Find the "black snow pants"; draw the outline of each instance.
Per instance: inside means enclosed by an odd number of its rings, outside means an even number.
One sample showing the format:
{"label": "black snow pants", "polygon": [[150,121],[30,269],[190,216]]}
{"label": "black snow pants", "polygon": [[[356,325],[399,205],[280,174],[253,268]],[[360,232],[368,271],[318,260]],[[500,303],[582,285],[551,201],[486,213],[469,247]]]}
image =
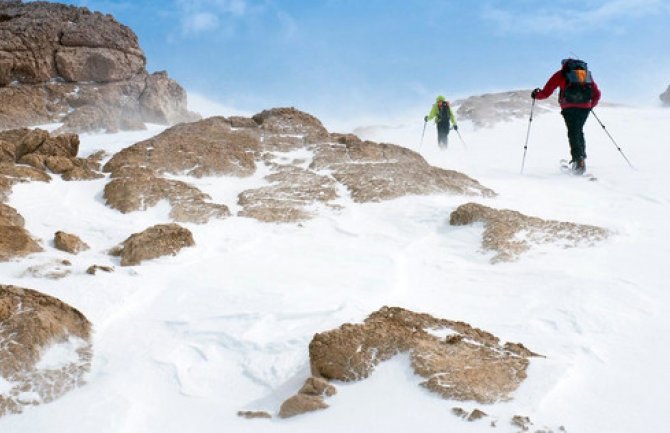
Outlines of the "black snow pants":
{"label": "black snow pants", "polygon": [[561,112],[564,118],[567,129],[567,133],[571,152],[572,161],[578,161],[586,159],[585,142],[583,131],[583,127],[590,112],[589,108],[582,108],[572,107],[563,109]]}
{"label": "black snow pants", "polygon": [[447,118],[445,120],[437,122],[438,146],[441,148],[447,148],[448,144],[448,137],[450,129],[450,122]]}

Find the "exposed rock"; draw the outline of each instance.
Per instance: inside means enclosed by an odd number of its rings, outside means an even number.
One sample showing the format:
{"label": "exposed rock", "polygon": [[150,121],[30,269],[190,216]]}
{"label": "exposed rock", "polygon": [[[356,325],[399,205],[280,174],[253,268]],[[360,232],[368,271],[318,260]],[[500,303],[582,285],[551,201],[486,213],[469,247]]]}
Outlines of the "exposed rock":
{"label": "exposed rock", "polygon": [[77,236],[73,234],[69,234],[61,231],[55,232],[54,240],[54,244],[57,249],[74,254],[77,254],[82,251],[89,249],[90,247]]}
{"label": "exposed rock", "polygon": [[510,421],[513,426],[518,427],[523,431],[528,431],[530,426],[532,425],[532,423],[529,418],[530,417],[525,416],[515,415]]}
{"label": "exposed rock", "polygon": [[669,85],[665,92],[660,95],[659,96],[664,105],[669,106],[670,106],[670,87]]}
{"label": "exposed rock", "polygon": [[316,170],[330,170],[334,178],[348,188],[354,201],[359,202],[374,202],[392,199],[408,195],[418,195],[440,193],[489,196],[495,196],[494,192],[473,179],[459,172],[434,167],[428,164],[422,156],[411,150],[391,144],[363,141],[353,135],[331,134],[333,142],[317,147],[313,161],[309,167]]}
{"label": "exposed rock", "polygon": [[[489,403],[510,399],[510,395],[526,377],[526,369],[529,362],[526,355],[505,349],[493,335],[464,323],[435,318],[429,315],[416,313],[400,308],[384,307],[368,317],[363,324],[344,324],[338,329],[316,334],[309,345],[312,374],[329,379],[352,381],[364,379],[372,373],[376,365],[402,352],[409,353],[414,372],[427,379],[421,385],[447,399],[464,400],[474,400],[480,403]],[[464,338],[458,344],[449,344],[434,334],[440,331],[462,334]]]}
{"label": "exposed rock", "polygon": [[451,411],[456,416],[464,419],[468,416],[468,412],[465,410],[459,407],[453,407]]}
{"label": "exposed rock", "polygon": [[321,378],[315,377],[309,377],[305,382],[303,386],[299,391],[300,394],[303,394],[317,396],[324,396],[324,395],[329,397],[336,394],[337,391],[336,388],[327,381]]}
{"label": "exposed rock", "polygon": [[140,210],[145,210],[156,205],[162,199],[168,200],[172,208],[169,216],[179,222],[205,223],[212,218],[224,218],[230,215],[227,205],[208,203],[210,196],[203,193],[193,186],[177,180],[169,180],[157,177],[139,175],[141,176],[117,178],[108,183],[105,187],[103,196],[109,206],[124,213]]}
{"label": "exposed rock", "polygon": [[186,110],[186,92],[163,72],[150,75],[145,69],[146,61],[136,36],[131,29],[117,22],[112,16],[91,12],[87,9],[47,2],[14,3],[0,2],[0,119],[0,129],[64,121],[63,131],[91,131],[101,129],[109,131],[144,128],[143,122],[172,123],[195,120],[198,116]]}
{"label": "exposed rock", "polygon": [[[13,286],[0,285],[0,375],[8,385],[0,391],[0,416],[11,413],[20,413],[25,406],[49,402],[57,398],[83,383],[83,375],[89,371],[92,354],[90,339],[90,323],[80,312],[57,299],[32,290]],[[67,361],[40,363],[41,358],[53,345],[59,345],[59,351],[66,351],[70,353]]]}
{"label": "exposed rock", "polygon": [[117,177],[120,170],[129,167],[142,167],[158,173],[184,174],[197,177],[220,175],[249,176],[255,172],[255,153],[261,149],[257,131],[246,129],[233,130],[230,121],[223,117],[212,117],[198,122],[177,125],[152,138],[135,144],[119,152],[104,165],[104,171],[111,173],[112,177]]}
{"label": "exposed rock", "polygon": [[192,234],[189,230],[176,224],[161,224],[150,227],[142,232],[133,234],[122,243],[119,253],[121,257],[121,266],[130,266],[139,264],[143,261],[167,255],[176,255],[182,248],[195,245]]}
{"label": "exposed rock", "polygon": [[471,224],[475,222],[483,222],[485,226],[482,244],[484,250],[493,251],[497,253],[491,260],[492,263],[517,260],[520,254],[530,249],[532,245],[547,243],[559,243],[566,248],[592,244],[609,237],[609,231],[601,227],[549,220],[524,215],[516,211],[508,210],[498,210],[474,203],[468,203],[458,207],[450,216],[450,224],[455,226]]}
{"label": "exposed rock", "polygon": [[[323,208],[338,209],[342,205],[335,203],[344,184],[356,202],[365,202],[387,200],[411,194],[445,193],[488,196],[494,196],[494,192],[463,174],[430,166],[418,153],[395,145],[363,141],[353,135],[329,134],[317,118],[292,108],[275,108],[258,113],[251,119],[240,117],[213,117],[196,122],[179,124],[150,139],[135,144],[114,155],[103,167],[114,178],[105,189],[105,197],[109,205],[124,212],[146,209],[162,199],[168,199],[173,207],[171,217],[177,221],[205,222],[212,216],[224,216],[220,206],[206,203],[208,197],[191,185],[166,177],[171,176],[251,176],[260,164],[270,172],[265,178],[267,185],[243,191],[238,195],[239,216],[250,217],[266,222],[297,222],[311,218]],[[190,211],[180,212],[185,199]],[[204,211],[205,217],[190,216]]]}
{"label": "exposed rock", "polygon": [[9,260],[13,258],[26,256],[32,253],[43,251],[39,245],[23,227],[6,225],[0,225],[0,262]]}
{"label": "exposed rock", "polygon": [[[470,97],[456,102],[459,106],[457,113],[459,120],[471,120],[476,127],[489,127],[500,121],[508,121],[519,118],[529,118],[532,102],[530,96],[532,89],[506,92],[485,94]],[[534,115],[538,115],[553,109],[558,109],[559,107],[557,100],[553,98],[540,101],[538,99],[535,104]]]}
{"label": "exposed rock", "polygon": [[22,216],[13,208],[7,205],[0,203],[0,226],[9,226],[24,227],[24,220]]}
{"label": "exposed rock", "polygon": [[238,202],[243,208],[239,215],[253,218],[266,222],[295,222],[312,218],[314,214],[307,209],[315,203],[326,203],[337,198],[337,183],[333,178],[317,174],[312,171],[293,166],[283,166],[278,168],[276,172],[266,177],[271,185],[251,190],[246,190],[239,194]]}
{"label": "exposed rock", "polygon": [[99,265],[91,265],[86,271],[87,274],[94,275],[96,274],[97,270],[101,270],[105,272],[111,272],[115,271],[113,266]]}
{"label": "exposed rock", "polygon": [[324,402],[323,397],[304,394],[298,394],[291,397],[282,403],[279,413],[279,418],[287,418],[313,411],[324,409],[329,406]]}
{"label": "exposed rock", "polygon": [[243,417],[248,419],[267,418],[272,418],[272,417],[268,412],[264,411],[238,411],[237,414],[238,416]]}
{"label": "exposed rock", "polygon": [[263,140],[263,145],[265,150],[277,151],[286,151],[303,147],[307,144],[317,143],[327,141],[328,137],[328,132],[317,118],[309,114],[298,110],[292,107],[288,108],[284,107],[265,110],[253,116],[253,120],[261,127]]}
{"label": "exposed rock", "polygon": [[470,422],[478,420],[482,418],[487,417],[486,413],[478,409],[474,409],[467,417],[467,421],[471,421]]}

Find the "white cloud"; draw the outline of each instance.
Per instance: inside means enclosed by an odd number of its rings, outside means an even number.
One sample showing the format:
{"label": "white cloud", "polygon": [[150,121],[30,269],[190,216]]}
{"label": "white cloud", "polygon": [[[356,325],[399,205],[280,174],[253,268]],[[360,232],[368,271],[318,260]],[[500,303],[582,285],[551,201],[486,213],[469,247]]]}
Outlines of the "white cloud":
{"label": "white cloud", "polygon": [[184,17],[182,23],[182,34],[193,34],[215,29],[219,26],[219,20],[217,16],[211,13],[205,12],[197,12]]}
{"label": "white cloud", "polygon": [[645,17],[655,14],[670,14],[670,9],[665,0],[597,0],[583,1],[568,0],[556,1],[550,6],[535,7],[533,2],[521,0],[506,2],[504,6],[494,6],[490,4],[484,7],[483,14],[484,18],[495,23],[501,31],[515,33],[551,33],[568,31],[575,33],[595,28],[607,27],[619,21]]}
{"label": "white cloud", "polygon": [[175,0],[175,5],[181,17],[182,35],[192,35],[204,32],[216,30],[221,27],[222,22],[232,19],[239,19],[245,17],[248,13],[250,9],[249,4],[246,0]]}

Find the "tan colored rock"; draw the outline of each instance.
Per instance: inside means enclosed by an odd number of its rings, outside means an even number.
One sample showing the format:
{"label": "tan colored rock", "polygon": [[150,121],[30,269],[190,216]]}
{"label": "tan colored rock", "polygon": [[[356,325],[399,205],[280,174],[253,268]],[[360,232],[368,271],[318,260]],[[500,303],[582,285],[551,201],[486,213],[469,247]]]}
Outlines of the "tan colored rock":
{"label": "tan colored rock", "polygon": [[16,226],[0,225],[0,262],[9,260],[13,258],[23,257],[33,253],[42,251],[42,249],[39,245],[24,228]]}
{"label": "tan colored rock", "polygon": [[161,200],[168,200],[172,207],[170,217],[179,222],[205,223],[213,218],[225,218],[231,214],[226,206],[221,204],[208,203],[210,196],[201,192],[196,188],[184,182],[143,175],[138,172],[138,176],[117,178],[108,183],[105,187],[103,196],[109,206],[124,213],[140,210],[145,210],[156,205]]}
{"label": "tan colored rock", "polygon": [[473,179],[461,173],[430,166],[417,152],[391,144],[363,141],[353,135],[331,134],[331,142],[316,147],[314,159],[309,168],[316,170],[330,170],[334,178],[348,188],[354,201],[359,202],[375,202],[392,199],[408,195],[419,195],[441,193],[461,194],[466,195],[495,196],[494,192]]}
{"label": "tan colored rock", "polygon": [[150,75],[146,78],[146,86],[139,99],[141,113],[144,121],[161,124],[173,124],[181,122],[193,122],[199,120],[200,116],[193,113],[189,113],[187,109],[187,95],[185,90],[175,81],[169,78],[164,70]]}
{"label": "tan colored rock", "polygon": [[[457,102],[458,108],[456,113],[460,121],[469,120],[477,127],[490,127],[499,122],[509,121],[521,118],[528,118],[530,114],[531,104],[531,100],[530,96],[532,89],[505,92],[484,94],[472,96]],[[546,100],[535,102],[534,113],[535,116],[548,112],[552,109],[559,109],[557,99],[551,98]]]}
{"label": "tan colored rock", "polygon": [[307,209],[317,203],[324,204],[338,197],[336,182],[333,178],[317,174],[312,171],[293,166],[283,166],[277,168],[273,174],[266,176],[266,180],[271,182],[269,186],[244,191],[238,195],[238,204],[244,208],[239,214],[240,216],[251,217],[264,222],[296,222],[310,219],[315,215]]}
{"label": "tan colored rock", "polygon": [[326,380],[316,377],[309,377],[305,382],[301,389],[297,393],[302,394],[317,396],[324,396],[324,395],[329,397],[335,395],[337,392],[336,388]]}
{"label": "tan colored rock", "polygon": [[120,250],[121,262],[121,266],[128,266],[137,265],[144,261],[167,255],[175,255],[183,248],[195,245],[192,234],[189,230],[176,224],[161,224],[150,227],[142,232],[133,234],[122,243],[122,249]]}
{"label": "tan colored rock", "polygon": [[292,107],[289,108],[283,107],[263,111],[253,116],[253,120],[260,126],[264,138],[263,145],[266,150],[278,150],[285,151],[297,148],[304,147],[304,145],[326,141],[328,137],[328,132],[317,118],[307,113],[298,110]]}
{"label": "tan colored rock", "polygon": [[255,155],[260,149],[260,142],[257,135],[247,129],[233,130],[230,121],[223,117],[212,117],[201,121],[177,125],[152,138],[135,144],[114,155],[103,168],[105,172],[110,172],[114,178],[118,170],[128,167],[144,167],[160,173],[184,174],[197,177],[221,175],[248,176],[254,173],[256,168]]}
{"label": "tan colored rock", "polygon": [[273,417],[267,412],[265,411],[238,411],[237,414],[238,416],[249,419],[254,419],[263,418],[268,419]]}
{"label": "tan colored rock", "polygon": [[[351,381],[364,379],[372,373],[376,365],[400,353],[409,353],[412,366],[415,372],[426,379],[421,385],[447,399],[472,400],[482,403],[489,403],[509,399],[511,394],[525,378],[528,359],[525,353],[515,353],[500,345],[498,339],[490,333],[474,328],[464,323],[435,318],[426,314],[420,314],[399,308],[384,307],[368,317],[362,325],[344,324],[338,329],[316,334],[309,346],[310,360],[313,374],[328,379]],[[435,335],[438,331],[462,334],[463,338],[460,342],[449,344]]]}
{"label": "tan colored rock", "polygon": [[55,232],[54,240],[54,244],[57,249],[74,254],[77,254],[82,251],[89,249],[90,247],[77,236],[73,234],[66,233],[61,231]]}
{"label": "tan colored rock", "polygon": [[[0,344],[0,375],[10,384],[9,388],[0,391],[0,416],[12,413],[20,413],[25,406],[50,402],[83,383],[83,375],[90,370],[92,351],[90,340],[90,323],[79,311],[53,297],[35,291],[14,286],[0,285],[0,342],[12,340],[13,344]],[[40,366],[39,362],[43,354],[54,344],[64,344],[63,350],[71,351],[70,360],[56,365]]]}
{"label": "tan colored rock", "polygon": [[144,71],[145,61],[143,56],[128,54],[116,49],[104,48],[72,47],[58,47],[55,56],[56,67],[61,77],[70,82],[108,82],[126,80]]}
{"label": "tan colored rock", "polygon": [[328,406],[324,401],[322,397],[303,394],[298,394],[291,397],[282,403],[279,413],[279,418],[287,418],[313,411],[320,410],[327,408]]}
{"label": "tan colored rock", "polygon": [[497,253],[491,260],[492,263],[517,260],[521,253],[528,251],[533,245],[547,243],[559,243],[566,248],[576,247],[582,245],[591,245],[608,237],[611,232],[601,227],[549,220],[524,215],[516,211],[508,210],[499,210],[474,203],[468,203],[458,207],[450,216],[450,224],[455,226],[468,225],[477,222],[483,222],[485,226],[482,244],[484,250],[493,251]]}
{"label": "tan colored rock", "polygon": [[0,53],[0,129],[63,121],[62,131],[82,132],[100,130],[141,129],[146,121],[154,122],[161,119],[143,117],[146,95],[152,94],[164,96],[153,101],[153,109],[169,114],[161,120],[171,123],[194,120],[198,116],[186,110],[186,94],[178,84],[163,74],[158,77],[147,73],[145,57],[132,30],[116,21],[112,16],[91,12],[87,9],[47,2],[14,3],[0,2]]}
{"label": "tan colored rock", "polygon": [[470,422],[478,420],[488,416],[486,413],[478,409],[474,409],[469,415],[467,418],[467,421],[471,421]]}
{"label": "tan colored rock", "polygon": [[115,271],[113,266],[99,265],[91,265],[88,269],[87,267],[86,273],[91,275],[95,275],[98,270],[101,270],[108,273]]}
{"label": "tan colored rock", "polygon": [[24,220],[22,216],[13,208],[7,205],[0,203],[0,226],[7,226],[24,227]]}

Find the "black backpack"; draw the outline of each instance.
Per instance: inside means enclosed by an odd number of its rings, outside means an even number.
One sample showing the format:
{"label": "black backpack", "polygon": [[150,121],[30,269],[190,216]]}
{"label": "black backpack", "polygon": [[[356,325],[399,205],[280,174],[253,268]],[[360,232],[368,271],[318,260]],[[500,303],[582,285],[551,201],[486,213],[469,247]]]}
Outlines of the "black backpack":
{"label": "black backpack", "polygon": [[581,60],[573,59],[568,59],[563,61],[563,72],[566,82],[566,86],[560,95],[563,102],[581,104],[591,102],[593,95],[593,82],[591,74],[587,67],[587,63]]}

